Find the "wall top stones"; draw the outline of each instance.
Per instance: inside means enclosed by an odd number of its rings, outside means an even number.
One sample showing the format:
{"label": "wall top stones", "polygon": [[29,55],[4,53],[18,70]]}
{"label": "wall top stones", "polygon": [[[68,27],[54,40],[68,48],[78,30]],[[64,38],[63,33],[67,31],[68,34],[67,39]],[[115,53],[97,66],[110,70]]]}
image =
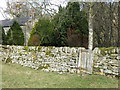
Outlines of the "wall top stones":
{"label": "wall top stones", "polygon": [[120,54],[120,47],[115,47],[103,48],[97,48],[99,47],[96,48],[93,50],[94,54],[104,54],[102,55],[111,54]]}

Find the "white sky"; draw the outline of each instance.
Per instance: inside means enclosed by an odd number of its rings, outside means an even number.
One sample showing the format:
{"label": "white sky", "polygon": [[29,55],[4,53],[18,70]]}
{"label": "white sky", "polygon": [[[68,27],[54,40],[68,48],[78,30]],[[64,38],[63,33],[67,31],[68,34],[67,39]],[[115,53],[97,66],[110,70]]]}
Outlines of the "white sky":
{"label": "white sky", "polygon": [[3,20],[4,18],[2,15],[3,12],[2,12],[1,8],[4,8],[2,9],[6,8],[6,4],[5,0],[0,0],[0,20]]}
{"label": "white sky", "polygon": [[[6,1],[8,0],[0,0],[0,20],[4,20],[5,19],[2,14],[3,13],[4,14],[3,10],[1,8],[5,9],[6,7],[7,9]],[[51,0],[52,4],[54,4],[58,5],[62,4],[62,6],[65,6],[67,4],[63,2],[66,0]],[[20,0],[17,0],[18,2]],[[16,1],[14,0],[11,1]],[[24,1],[26,0],[21,0]],[[10,1],[11,0],[9,0],[9,1]],[[34,0],[34,1],[35,1],[36,0]]]}

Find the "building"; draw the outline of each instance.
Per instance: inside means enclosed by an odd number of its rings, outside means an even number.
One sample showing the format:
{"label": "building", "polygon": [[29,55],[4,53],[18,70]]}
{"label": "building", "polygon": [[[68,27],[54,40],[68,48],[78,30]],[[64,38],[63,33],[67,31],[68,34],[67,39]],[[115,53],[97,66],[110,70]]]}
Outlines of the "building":
{"label": "building", "polygon": [[4,29],[5,30],[5,34],[7,34],[7,32],[10,28],[11,25],[12,27],[13,22],[16,21],[18,22],[22,29],[25,37],[25,40],[24,45],[27,45],[29,37],[30,37],[30,33],[32,29],[32,25],[33,26],[35,22],[33,22],[34,20],[33,21],[31,17],[21,17],[19,18],[10,19],[2,20],[0,22],[0,27],[1,25]]}

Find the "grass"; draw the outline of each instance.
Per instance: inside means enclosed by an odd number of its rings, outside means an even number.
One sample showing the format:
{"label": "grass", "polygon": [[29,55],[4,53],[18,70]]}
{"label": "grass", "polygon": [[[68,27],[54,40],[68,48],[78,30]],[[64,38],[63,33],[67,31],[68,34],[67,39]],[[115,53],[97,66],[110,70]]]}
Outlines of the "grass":
{"label": "grass", "polygon": [[104,76],[94,75],[88,75],[84,77],[81,77],[77,74],[61,74],[61,75],[57,73],[51,72],[45,72],[37,70],[32,69],[27,67],[24,67],[20,65],[14,64],[6,64],[2,63],[2,87],[5,88],[118,88],[118,80],[115,78],[108,78]]}

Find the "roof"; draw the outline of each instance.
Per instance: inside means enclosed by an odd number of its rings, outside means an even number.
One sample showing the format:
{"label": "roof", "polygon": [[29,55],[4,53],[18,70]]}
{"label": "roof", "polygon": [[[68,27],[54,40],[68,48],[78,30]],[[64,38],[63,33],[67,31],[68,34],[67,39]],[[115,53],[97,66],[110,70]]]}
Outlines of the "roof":
{"label": "roof", "polygon": [[0,21],[0,25],[3,27],[8,27],[12,26],[12,25],[14,21],[18,21],[18,23],[22,26],[26,25],[24,24],[27,23],[27,21],[31,18],[29,17],[22,17],[18,18],[10,19],[2,20]]}

